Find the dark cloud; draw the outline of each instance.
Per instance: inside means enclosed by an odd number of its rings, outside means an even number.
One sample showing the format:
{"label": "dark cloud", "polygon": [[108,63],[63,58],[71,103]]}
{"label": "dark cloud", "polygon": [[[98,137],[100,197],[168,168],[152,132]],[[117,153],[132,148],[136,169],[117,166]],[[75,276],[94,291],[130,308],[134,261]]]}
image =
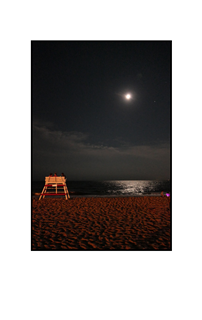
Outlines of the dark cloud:
{"label": "dark cloud", "polygon": [[59,173],[65,172],[69,180],[81,180],[85,179],[90,180],[97,179],[101,180],[110,179],[154,179],[169,178],[166,174],[169,169],[170,149],[168,144],[161,144],[153,146],[148,146],[144,145],[134,146],[124,142],[120,143],[118,147],[89,143],[88,135],[81,132],[64,132],[57,130],[51,129],[51,124],[48,129],[45,125],[39,127],[38,123],[33,123],[33,176],[34,180],[43,179],[45,175],[55,171]]}

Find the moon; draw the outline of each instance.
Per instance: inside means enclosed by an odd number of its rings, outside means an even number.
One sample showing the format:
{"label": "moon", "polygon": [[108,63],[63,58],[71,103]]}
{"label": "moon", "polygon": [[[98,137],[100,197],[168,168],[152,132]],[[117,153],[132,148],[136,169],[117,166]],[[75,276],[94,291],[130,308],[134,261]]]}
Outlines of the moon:
{"label": "moon", "polygon": [[125,96],[126,99],[129,100],[131,99],[131,94],[127,93]]}

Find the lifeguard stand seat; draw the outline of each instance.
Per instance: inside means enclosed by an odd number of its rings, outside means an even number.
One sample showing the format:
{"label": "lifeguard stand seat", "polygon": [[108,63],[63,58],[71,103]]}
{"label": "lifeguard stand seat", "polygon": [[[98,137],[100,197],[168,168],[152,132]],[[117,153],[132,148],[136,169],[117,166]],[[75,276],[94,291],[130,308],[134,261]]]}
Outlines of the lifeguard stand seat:
{"label": "lifeguard stand seat", "polygon": [[[39,198],[39,201],[41,198],[45,198],[45,196],[57,196],[64,195],[66,200],[71,197],[70,196],[66,185],[66,178],[63,176],[48,176],[50,177],[45,177],[45,184],[43,189]],[[63,191],[65,192],[61,192],[61,189]]]}

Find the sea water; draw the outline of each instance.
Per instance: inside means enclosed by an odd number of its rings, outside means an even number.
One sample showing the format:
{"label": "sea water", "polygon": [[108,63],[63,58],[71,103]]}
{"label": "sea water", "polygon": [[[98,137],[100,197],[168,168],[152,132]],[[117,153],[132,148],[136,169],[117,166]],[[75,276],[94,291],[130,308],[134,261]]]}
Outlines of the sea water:
{"label": "sea water", "polygon": [[[170,193],[170,180],[127,180],[93,181],[68,181],[67,179],[66,183],[71,197],[81,197],[83,196],[87,197],[94,196],[92,197],[101,196],[109,197],[132,196],[143,196],[147,195],[152,196],[159,196],[163,190],[164,194]],[[44,186],[44,181],[32,181],[32,194],[41,193]]]}

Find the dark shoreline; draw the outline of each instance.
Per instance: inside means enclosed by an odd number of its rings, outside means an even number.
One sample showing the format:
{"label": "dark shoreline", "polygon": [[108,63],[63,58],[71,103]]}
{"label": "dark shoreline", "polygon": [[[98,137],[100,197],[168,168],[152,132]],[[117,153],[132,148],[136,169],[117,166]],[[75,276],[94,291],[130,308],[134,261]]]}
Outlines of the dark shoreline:
{"label": "dark shoreline", "polygon": [[[152,194],[146,193],[148,194],[142,194],[126,195],[120,194],[122,195],[92,195],[92,194],[90,195],[78,193],[73,193],[73,195],[70,191],[70,199],[73,198],[117,198],[140,197],[159,197],[162,195],[158,192],[156,193],[150,193]],[[64,196],[46,196],[45,198],[51,199],[55,198],[56,199],[64,199]],[[35,199],[39,198],[40,194],[41,193],[34,193],[33,195],[32,193],[32,198],[36,198]]]}

